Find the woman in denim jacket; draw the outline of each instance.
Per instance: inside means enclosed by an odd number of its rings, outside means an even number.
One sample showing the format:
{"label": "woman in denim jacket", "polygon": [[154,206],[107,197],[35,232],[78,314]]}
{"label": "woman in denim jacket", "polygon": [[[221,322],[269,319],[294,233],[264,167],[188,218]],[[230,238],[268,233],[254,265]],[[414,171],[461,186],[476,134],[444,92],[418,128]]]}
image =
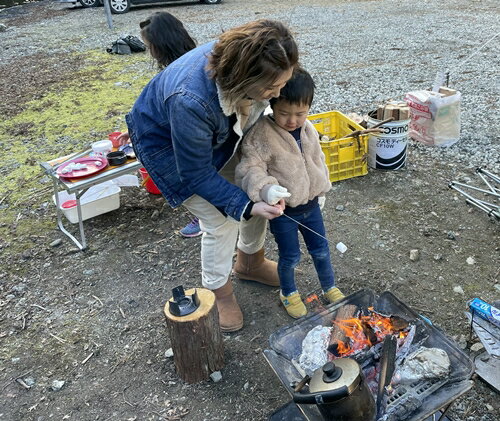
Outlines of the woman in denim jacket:
{"label": "woman in denim jacket", "polygon": [[201,257],[203,286],[215,292],[222,331],[237,331],[243,326],[243,316],[234,295],[230,278],[234,248],[237,242],[237,258],[233,272],[241,278],[279,287],[276,264],[264,258],[264,244],[267,221],[280,215],[284,207],[283,200],[276,206],[271,206],[262,201],[253,203],[246,193],[234,184],[234,170],[238,160],[236,152],[242,137],[255,122],[266,107],[270,98],[277,97],[298,63],[297,46],[289,30],[281,23],[269,20],[258,20],[224,32],[217,41],[203,45],[187,53],[171,64],[146,86],[126,119],[131,139],[137,156],[172,207],[183,205],[200,220],[203,232]]}

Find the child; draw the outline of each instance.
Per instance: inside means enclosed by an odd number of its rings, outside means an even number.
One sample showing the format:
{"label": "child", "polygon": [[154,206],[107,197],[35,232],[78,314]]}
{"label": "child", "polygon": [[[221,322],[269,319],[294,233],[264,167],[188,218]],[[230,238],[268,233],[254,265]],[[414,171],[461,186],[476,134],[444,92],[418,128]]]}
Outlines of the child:
{"label": "child", "polygon": [[[321,211],[325,199],[324,195],[331,188],[328,169],[320,146],[318,133],[310,122],[306,119],[313,99],[315,85],[311,77],[305,70],[298,68],[281,92],[279,98],[272,98],[270,102],[273,114],[261,118],[243,139],[241,160],[236,169],[236,181],[254,202],[263,200],[272,205],[285,198],[285,206],[284,215],[270,221],[270,227],[278,246],[279,252],[278,271],[281,289],[280,298],[290,316],[297,318],[306,315],[307,311],[295,285],[294,270],[300,260],[299,230],[302,235],[313,261],[325,296],[331,303],[345,297],[335,285],[334,273],[330,261],[330,253],[328,243],[324,238],[325,232]],[[321,237],[304,227],[305,226],[321,235]],[[298,222],[289,219],[286,214]]]}

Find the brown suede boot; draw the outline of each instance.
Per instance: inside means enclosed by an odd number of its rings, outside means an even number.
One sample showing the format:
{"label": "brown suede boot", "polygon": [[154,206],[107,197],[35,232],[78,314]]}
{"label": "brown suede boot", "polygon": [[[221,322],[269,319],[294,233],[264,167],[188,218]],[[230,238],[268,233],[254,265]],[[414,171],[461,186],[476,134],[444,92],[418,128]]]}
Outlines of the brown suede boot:
{"label": "brown suede boot", "polygon": [[243,327],[243,315],[234,295],[232,281],[230,279],[224,286],[214,290],[213,291],[216,297],[216,301],[219,314],[219,324],[222,332],[233,332],[239,330]]}
{"label": "brown suede boot", "polygon": [[252,254],[247,254],[238,249],[237,250],[237,258],[232,272],[241,279],[246,280],[253,281],[267,285],[276,287],[280,285],[279,280],[276,263],[264,257],[264,249],[262,249],[256,253]]}

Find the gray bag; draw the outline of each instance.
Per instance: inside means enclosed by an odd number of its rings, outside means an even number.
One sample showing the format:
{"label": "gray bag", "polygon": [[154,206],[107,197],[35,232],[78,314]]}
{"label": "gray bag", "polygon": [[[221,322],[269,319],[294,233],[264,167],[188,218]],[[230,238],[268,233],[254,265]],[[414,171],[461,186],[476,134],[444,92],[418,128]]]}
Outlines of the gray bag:
{"label": "gray bag", "polygon": [[112,54],[129,55],[132,53],[131,49],[127,42],[122,39],[118,39],[117,41],[113,42],[111,49],[107,49],[107,52]]}

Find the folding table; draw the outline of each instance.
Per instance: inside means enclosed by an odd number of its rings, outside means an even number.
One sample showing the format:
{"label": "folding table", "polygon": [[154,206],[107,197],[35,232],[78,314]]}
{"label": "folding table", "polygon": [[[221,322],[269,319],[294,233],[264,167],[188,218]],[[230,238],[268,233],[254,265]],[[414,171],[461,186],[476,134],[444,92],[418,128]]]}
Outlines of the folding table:
{"label": "folding table", "polygon": [[[87,155],[92,151],[90,149],[79,154],[57,158],[40,164],[48,176],[52,179],[57,212],[57,224],[60,230],[73,241],[80,250],[84,250],[87,246],[82,217],[82,213],[80,199],[85,192],[91,187],[116,178],[123,175],[137,171],[143,165],[136,159],[128,159],[125,164],[118,166],[109,166],[97,173],[83,178],[61,178],[57,173],[57,167],[68,160]],[[61,188],[71,194],[75,193],[79,228],[81,240],[77,240],[63,225],[58,193]]]}

